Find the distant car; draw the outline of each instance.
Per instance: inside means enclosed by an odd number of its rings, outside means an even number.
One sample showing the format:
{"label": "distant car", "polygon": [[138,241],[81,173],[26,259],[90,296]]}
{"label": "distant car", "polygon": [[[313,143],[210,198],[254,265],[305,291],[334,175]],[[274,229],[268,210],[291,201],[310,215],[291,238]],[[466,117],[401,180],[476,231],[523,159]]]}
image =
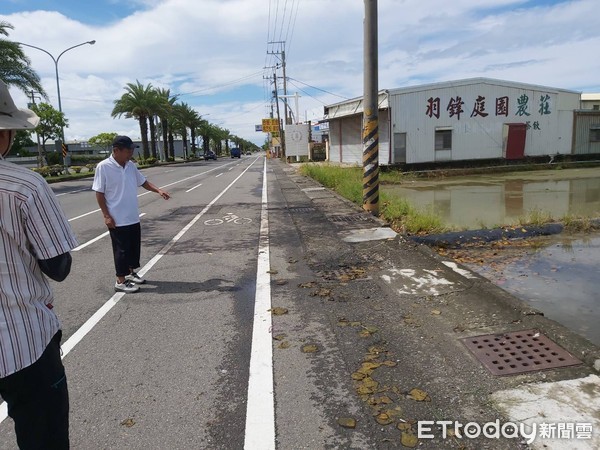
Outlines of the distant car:
{"label": "distant car", "polygon": [[209,151],[204,154],[204,160],[208,160],[212,159],[213,160],[217,160],[217,158],[216,154],[212,151],[209,150]]}
{"label": "distant car", "polygon": [[231,147],[230,154],[231,154],[231,158],[241,158],[241,149],[236,147],[232,148]]}
{"label": "distant car", "polygon": [[246,155],[251,155],[251,152],[250,151],[246,151],[245,154]]}

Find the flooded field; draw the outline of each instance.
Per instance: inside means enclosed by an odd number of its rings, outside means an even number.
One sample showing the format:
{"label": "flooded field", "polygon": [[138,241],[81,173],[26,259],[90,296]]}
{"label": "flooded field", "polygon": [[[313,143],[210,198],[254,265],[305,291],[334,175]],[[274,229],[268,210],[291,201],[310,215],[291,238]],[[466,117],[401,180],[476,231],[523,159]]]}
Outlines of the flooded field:
{"label": "flooded field", "polygon": [[535,171],[500,174],[458,176],[439,179],[417,179],[398,185],[385,185],[381,188],[388,193],[404,197],[421,210],[432,212],[440,216],[446,225],[462,229],[476,229],[515,224],[533,214],[546,214],[557,220],[567,216],[600,217],[600,168],[589,168]]}
{"label": "flooded field", "polygon": [[[463,264],[542,312],[548,317],[582,335],[595,344],[600,345],[600,247],[600,231],[583,234],[571,234],[564,232],[558,235],[511,241],[503,241],[475,247],[465,247],[441,252]],[[442,218],[444,225],[462,229],[474,230],[527,222],[532,215],[549,216],[560,222],[564,217],[600,218],[600,168],[549,170],[427,179],[417,179],[398,185],[383,185],[383,191],[404,197],[421,210],[435,213]]]}

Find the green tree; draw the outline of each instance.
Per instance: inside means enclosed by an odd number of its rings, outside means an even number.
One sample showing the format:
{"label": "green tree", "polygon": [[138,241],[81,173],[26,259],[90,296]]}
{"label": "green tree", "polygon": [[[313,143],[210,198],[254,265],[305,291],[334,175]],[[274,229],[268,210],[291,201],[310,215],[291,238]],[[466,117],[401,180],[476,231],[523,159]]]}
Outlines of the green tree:
{"label": "green tree", "polygon": [[68,127],[68,122],[63,113],[57,110],[47,103],[31,104],[31,110],[33,111],[39,116],[40,120],[38,126],[34,129],[40,137],[44,158],[47,152],[46,147],[46,142],[50,140],[55,140],[61,137],[63,128]]}
{"label": "green tree", "polygon": [[169,132],[170,120],[173,110],[173,106],[177,100],[177,96],[172,96],[169,89],[164,89],[160,88],[155,91],[158,97],[158,109],[156,113],[160,119],[160,123],[159,127],[162,134],[163,146],[165,158],[174,158],[174,147],[169,139]]}
{"label": "green tree", "polygon": [[23,51],[18,43],[7,40],[1,36],[9,36],[8,30],[15,29],[9,22],[0,21],[0,79],[4,81],[8,86],[13,86],[28,94],[33,90],[38,92],[46,99],[48,98],[41,84],[39,76],[31,67],[31,63]]}
{"label": "green tree", "polygon": [[9,155],[15,155],[19,154],[22,156],[28,156],[24,153],[28,151],[24,149],[27,147],[32,147],[37,144],[32,140],[31,136],[32,130],[16,130],[15,137],[12,146],[10,150]]}
{"label": "green tree", "polygon": [[101,147],[110,152],[112,147],[112,143],[114,139],[117,135],[117,133],[113,132],[110,133],[106,132],[105,133],[101,133],[88,139],[88,143],[92,145]]}
{"label": "green tree", "polygon": [[148,138],[148,119],[153,115],[154,101],[156,95],[155,91],[151,84],[144,86],[136,79],[136,83],[128,83],[125,88],[126,92],[120,99],[114,101],[114,108],[110,115],[114,118],[124,116],[127,118],[133,118],[139,121],[144,160],[149,157]]}

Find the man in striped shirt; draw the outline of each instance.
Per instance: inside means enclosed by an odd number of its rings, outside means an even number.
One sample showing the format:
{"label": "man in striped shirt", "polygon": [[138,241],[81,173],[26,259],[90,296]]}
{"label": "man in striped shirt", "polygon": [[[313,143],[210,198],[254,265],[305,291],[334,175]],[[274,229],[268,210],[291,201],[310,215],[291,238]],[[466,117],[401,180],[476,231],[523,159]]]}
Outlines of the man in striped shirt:
{"label": "man in striped shirt", "polygon": [[31,110],[17,109],[4,82],[0,81],[0,394],[7,404],[8,414],[14,420],[18,447],[22,449],[69,449],[68,422],[69,403],[66,378],[60,355],[61,330],[59,321],[52,308],[53,294],[45,274],[56,281],[64,281],[70,270],[71,262],[70,250],[77,246],[77,241],[51,189],[43,178],[31,170],[5,161],[4,156],[8,154],[17,129],[34,129],[39,119]]}

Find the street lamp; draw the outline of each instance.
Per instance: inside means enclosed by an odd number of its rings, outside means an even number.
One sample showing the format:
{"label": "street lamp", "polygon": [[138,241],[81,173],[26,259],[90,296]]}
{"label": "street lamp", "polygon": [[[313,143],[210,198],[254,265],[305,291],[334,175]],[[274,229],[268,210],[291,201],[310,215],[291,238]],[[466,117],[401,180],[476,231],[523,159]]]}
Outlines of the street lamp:
{"label": "street lamp", "polygon": [[58,63],[62,55],[68,51],[73,49],[87,44],[94,45],[96,41],[95,40],[91,40],[73,46],[68,48],[63,51],[55,58],[51,53],[44,49],[36,46],[19,42],[17,44],[36,49],[41,51],[45,53],[51,57],[55,65],[55,73],[56,77],[57,91],[59,111],[62,112],[61,98],[60,93],[59,75],[58,68]]}

